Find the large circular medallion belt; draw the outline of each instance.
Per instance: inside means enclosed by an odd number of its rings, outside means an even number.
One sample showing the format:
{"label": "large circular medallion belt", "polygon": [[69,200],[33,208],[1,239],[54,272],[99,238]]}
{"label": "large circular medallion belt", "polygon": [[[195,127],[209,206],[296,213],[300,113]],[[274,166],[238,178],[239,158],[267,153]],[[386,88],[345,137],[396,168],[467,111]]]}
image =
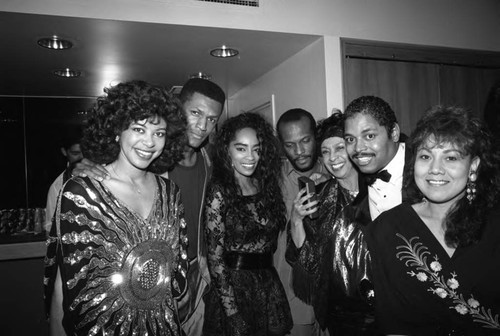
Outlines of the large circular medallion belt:
{"label": "large circular medallion belt", "polygon": [[120,286],[120,292],[125,301],[134,307],[141,309],[151,309],[162,303],[170,292],[171,272],[171,264],[174,259],[174,250],[164,240],[150,240],[139,244],[130,251],[126,257],[122,269],[123,282]]}

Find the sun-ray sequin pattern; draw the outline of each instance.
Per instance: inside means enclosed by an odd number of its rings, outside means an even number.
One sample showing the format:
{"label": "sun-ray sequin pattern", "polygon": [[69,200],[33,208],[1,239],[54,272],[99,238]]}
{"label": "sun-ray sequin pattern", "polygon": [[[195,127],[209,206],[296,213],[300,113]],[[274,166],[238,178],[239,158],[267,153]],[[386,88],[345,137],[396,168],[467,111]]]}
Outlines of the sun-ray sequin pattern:
{"label": "sun-ray sequin pattern", "polygon": [[187,240],[183,206],[180,202],[179,189],[170,181],[157,177],[158,185],[154,203],[148,218],[144,219],[124,204],[99,182],[86,178],[76,178],[70,180],[63,189],[56,214],[56,223],[47,241],[46,272],[46,300],[50,298],[51,288],[58,266],[61,271],[65,301],[64,325],[74,327],[74,332],[79,335],[180,335],[175,299],[185,288],[185,280],[187,268]]}

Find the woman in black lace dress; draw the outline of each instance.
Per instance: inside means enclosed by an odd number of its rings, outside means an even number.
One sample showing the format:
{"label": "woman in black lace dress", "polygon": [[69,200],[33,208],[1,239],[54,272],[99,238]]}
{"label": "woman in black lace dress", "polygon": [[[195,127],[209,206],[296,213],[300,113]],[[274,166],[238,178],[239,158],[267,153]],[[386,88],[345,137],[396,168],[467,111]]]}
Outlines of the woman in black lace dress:
{"label": "woman in black lace dress", "polygon": [[279,147],[270,124],[257,114],[245,113],[227,120],[216,137],[212,183],[208,190],[206,206],[206,228],[208,251],[208,260],[213,286],[205,298],[205,312],[204,335],[253,335],[285,335],[293,326],[287,299],[277,273],[272,264],[272,256],[276,246],[279,230],[285,227],[285,209],[279,184],[280,178],[280,166]]}

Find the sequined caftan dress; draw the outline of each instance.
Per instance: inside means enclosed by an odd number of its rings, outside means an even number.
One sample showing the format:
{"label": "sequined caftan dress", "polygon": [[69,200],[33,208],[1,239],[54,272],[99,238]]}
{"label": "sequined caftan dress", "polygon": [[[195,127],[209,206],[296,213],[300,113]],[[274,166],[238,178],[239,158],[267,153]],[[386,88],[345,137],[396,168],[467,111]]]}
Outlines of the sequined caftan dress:
{"label": "sequined caftan dress", "polygon": [[144,219],[114,196],[101,182],[87,178],[74,177],[66,183],[60,195],[53,225],[48,241],[45,284],[46,306],[49,313],[56,272],[59,267],[63,289],[63,325],[68,335],[182,335],[177,315],[175,297],[184,291],[187,262],[186,250],[187,242],[183,208],[178,187],[169,180],[156,176],[157,185],[153,205],[148,217]]}
{"label": "sequined caftan dress", "polygon": [[[272,254],[276,248],[279,226],[266,218],[264,205],[259,200],[259,194],[248,196],[241,196],[249,215],[244,218],[238,217],[233,209],[227,209],[219,187],[215,185],[210,188],[207,195],[206,210],[206,226],[209,269],[212,279],[212,290],[205,296],[205,313],[204,336],[230,336],[243,335],[247,336],[278,335],[285,335],[292,328],[292,320],[286,294],[276,271],[272,264]],[[241,257],[241,263],[232,264],[233,256]],[[264,267],[255,266],[259,260],[264,262]]]}
{"label": "sequined caftan dress", "polygon": [[349,204],[354,200],[355,194],[340,186],[335,178],[317,186],[319,203],[319,214],[317,220],[304,219],[304,227],[306,231],[306,238],[301,248],[297,248],[290,238],[286,253],[286,259],[292,265],[293,287],[296,295],[304,301],[312,303],[316,317],[322,329],[328,328],[332,336],[339,335],[374,335],[374,315],[372,306],[373,292],[370,280],[370,256],[364,236],[364,228],[353,220],[355,216],[355,209]]}

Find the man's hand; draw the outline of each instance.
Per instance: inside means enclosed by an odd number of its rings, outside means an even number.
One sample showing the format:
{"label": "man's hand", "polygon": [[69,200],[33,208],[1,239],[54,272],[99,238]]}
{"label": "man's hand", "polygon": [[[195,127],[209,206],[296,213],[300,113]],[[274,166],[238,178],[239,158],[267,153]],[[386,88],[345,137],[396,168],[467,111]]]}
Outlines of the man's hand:
{"label": "man's hand", "polygon": [[99,181],[103,181],[105,179],[110,179],[109,174],[103,165],[97,164],[89,160],[84,158],[84,159],[75,165],[75,167],[72,171],[72,175],[75,176],[85,177],[87,176],[91,178],[95,179]]}

